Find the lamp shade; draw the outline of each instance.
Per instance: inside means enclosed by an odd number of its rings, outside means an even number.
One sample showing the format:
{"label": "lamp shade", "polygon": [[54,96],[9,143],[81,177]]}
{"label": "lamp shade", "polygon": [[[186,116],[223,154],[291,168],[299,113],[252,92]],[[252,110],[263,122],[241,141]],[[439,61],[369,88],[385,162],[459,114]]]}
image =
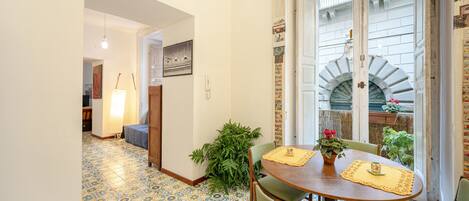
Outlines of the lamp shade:
{"label": "lamp shade", "polygon": [[124,90],[115,89],[112,91],[111,108],[111,116],[114,118],[123,118],[125,109],[125,107],[126,91]]}

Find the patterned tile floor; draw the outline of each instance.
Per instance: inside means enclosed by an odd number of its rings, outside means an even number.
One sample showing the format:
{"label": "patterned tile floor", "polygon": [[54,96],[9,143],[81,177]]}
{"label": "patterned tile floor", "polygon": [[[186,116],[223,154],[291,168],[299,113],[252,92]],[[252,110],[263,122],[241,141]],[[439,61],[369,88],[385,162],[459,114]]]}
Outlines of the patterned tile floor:
{"label": "patterned tile floor", "polygon": [[196,200],[200,201],[233,200],[248,200],[248,190],[231,192],[227,195],[220,193],[209,194],[208,185],[204,182],[194,187],[185,184],[166,175],[161,173],[154,168],[147,167],[147,150],[134,146],[118,139],[101,140],[91,136],[89,133],[83,133],[82,183],[82,200],[86,201],[95,200],[116,200],[120,201],[135,200],[144,200],[142,201],[156,200],[161,201],[166,200],[183,201]]}

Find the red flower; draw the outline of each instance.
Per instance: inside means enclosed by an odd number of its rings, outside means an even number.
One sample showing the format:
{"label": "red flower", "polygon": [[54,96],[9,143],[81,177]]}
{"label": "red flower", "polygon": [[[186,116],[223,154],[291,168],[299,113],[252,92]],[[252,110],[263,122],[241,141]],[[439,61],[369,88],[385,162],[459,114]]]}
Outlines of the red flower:
{"label": "red flower", "polygon": [[400,102],[398,99],[392,98],[388,101],[392,103],[399,104]]}
{"label": "red flower", "polygon": [[333,137],[336,133],[336,131],[334,130],[325,129],[323,132],[324,135],[326,139],[330,139],[333,138]]}

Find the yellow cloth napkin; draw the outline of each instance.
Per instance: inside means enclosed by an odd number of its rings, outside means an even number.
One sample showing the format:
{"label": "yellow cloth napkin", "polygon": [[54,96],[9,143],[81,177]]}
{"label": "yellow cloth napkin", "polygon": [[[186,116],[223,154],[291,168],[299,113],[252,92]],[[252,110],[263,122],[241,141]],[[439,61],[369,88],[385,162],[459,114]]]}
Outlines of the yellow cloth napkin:
{"label": "yellow cloth napkin", "polygon": [[[279,147],[275,149],[264,155],[263,154],[263,159],[276,162],[279,163],[297,167],[302,166],[304,166],[308,161],[311,158],[315,155],[315,152],[311,150],[300,149],[291,147]],[[287,148],[292,148],[293,150],[293,156],[287,156]]]}
{"label": "yellow cloth napkin", "polygon": [[386,175],[382,176],[375,176],[369,173],[367,169],[371,169],[371,162],[358,160],[356,160],[350,165],[340,174],[342,178],[357,183],[368,186],[388,192],[393,193],[400,195],[411,195],[414,181],[414,174],[412,171],[402,168],[394,167],[383,165],[381,167],[381,171]]}

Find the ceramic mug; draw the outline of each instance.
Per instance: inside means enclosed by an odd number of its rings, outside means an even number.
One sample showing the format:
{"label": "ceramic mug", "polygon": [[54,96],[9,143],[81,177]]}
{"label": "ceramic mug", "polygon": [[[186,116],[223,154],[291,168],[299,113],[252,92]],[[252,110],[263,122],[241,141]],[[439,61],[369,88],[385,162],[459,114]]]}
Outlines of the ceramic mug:
{"label": "ceramic mug", "polygon": [[293,148],[287,148],[287,156],[293,156]]}
{"label": "ceramic mug", "polygon": [[378,162],[372,162],[371,165],[371,171],[376,174],[380,174],[381,172],[381,164]]}

